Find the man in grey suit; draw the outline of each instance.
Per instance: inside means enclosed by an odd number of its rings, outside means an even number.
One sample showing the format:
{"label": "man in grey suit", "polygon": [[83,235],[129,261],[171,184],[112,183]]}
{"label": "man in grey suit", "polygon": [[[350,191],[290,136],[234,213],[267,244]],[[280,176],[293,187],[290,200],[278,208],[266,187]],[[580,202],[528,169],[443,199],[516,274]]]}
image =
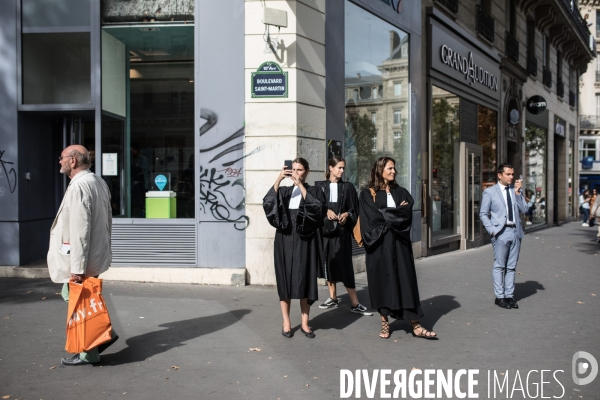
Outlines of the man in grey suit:
{"label": "man in grey suit", "polygon": [[498,178],[498,183],[484,191],[480,214],[480,219],[491,237],[494,253],[493,281],[496,299],[494,304],[507,309],[520,307],[514,300],[514,291],[515,271],[519,255],[521,240],[524,235],[519,213],[525,214],[528,208],[521,190],[522,180],[515,180],[514,188],[510,187],[514,178],[514,168],[508,164],[502,164],[497,168]]}

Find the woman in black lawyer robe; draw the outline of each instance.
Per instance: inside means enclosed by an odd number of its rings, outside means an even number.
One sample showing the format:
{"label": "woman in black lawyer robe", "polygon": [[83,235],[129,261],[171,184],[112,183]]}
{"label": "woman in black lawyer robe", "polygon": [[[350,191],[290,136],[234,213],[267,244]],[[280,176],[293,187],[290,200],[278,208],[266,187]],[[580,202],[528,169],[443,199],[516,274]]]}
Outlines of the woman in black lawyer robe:
{"label": "woman in black lawyer robe", "polygon": [[326,214],[321,230],[324,253],[324,277],[327,281],[330,296],[319,308],[324,309],[337,308],[339,304],[336,291],[336,282],[343,282],[351,301],[350,311],[362,315],[372,315],[365,306],[359,303],[356,292],[355,279],[352,258],[352,235],[358,216],[358,197],[353,184],[342,181],[342,177],[345,169],[345,161],[342,157],[336,156],[329,159],[326,175],[327,180],[314,182],[316,186],[321,189],[328,200]]}
{"label": "woman in black lawyer robe", "polygon": [[386,339],[390,336],[388,316],[398,319],[410,320],[414,336],[429,339],[437,339],[436,334],[423,328],[418,322],[424,315],[421,308],[416,274],[410,238],[410,230],[412,222],[412,207],[414,202],[409,192],[395,182],[395,161],[389,157],[380,157],[373,166],[368,189],[362,191],[359,198],[361,233],[366,250],[367,275],[370,295],[371,307],[377,309],[381,316],[382,326],[380,337]]}
{"label": "woman in black lawyer robe", "polygon": [[[263,207],[269,223],[277,229],[274,244],[274,260],[277,285],[283,319],[282,335],[289,338],[293,335],[289,316],[291,299],[300,299],[300,303],[302,319],[301,330],[307,337],[314,338],[314,334],[308,325],[310,305],[318,299],[317,278],[322,268],[322,252],[320,235],[318,231],[323,218],[326,201],[322,190],[304,183],[309,171],[308,162],[302,158],[296,158],[292,164],[292,170],[283,168],[276,181],[263,200]],[[284,178],[291,178],[295,184],[291,187],[279,187]]]}

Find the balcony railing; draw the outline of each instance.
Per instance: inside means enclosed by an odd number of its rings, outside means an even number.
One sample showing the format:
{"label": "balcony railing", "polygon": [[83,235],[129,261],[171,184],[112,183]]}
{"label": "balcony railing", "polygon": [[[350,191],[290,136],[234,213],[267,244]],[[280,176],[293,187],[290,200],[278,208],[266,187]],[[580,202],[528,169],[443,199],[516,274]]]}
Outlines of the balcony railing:
{"label": "balcony railing", "polygon": [[581,115],[579,118],[580,125],[580,129],[600,129],[600,116],[592,115]]}
{"label": "balcony railing", "polygon": [[505,49],[506,55],[512,60],[516,62],[520,61],[519,60],[519,43],[517,39],[510,32],[506,32],[506,36]]}
{"label": "balcony railing", "polygon": [[550,70],[546,67],[544,67],[543,70],[543,84],[548,87],[550,88],[552,85],[552,74]]}
{"label": "balcony railing", "polygon": [[574,91],[570,90],[569,91],[569,104],[571,107],[575,107],[576,105],[576,94]]}
{"label": "balcony railing", "polygon": [[493,17],[486,13],[481,6],[477,6],[477,33],[486,39],[490,42],[494,42],[494,31],[495,33],[494,25],[494,21]]}
{"label": "balcony railing", "polygon": [[557,93],[558,97],[563,98],[564,96],[564,83],[562,82],[562,78],[558,77],[557,80]]}
{"label": "balcony railing", "polygon": [[576,2],[572,0],[562,0],[562,3],[566,9],[566,10],[571,16],[581,36],[586,44],[589,43],[589,37],[590,35],[587,23],[583,18],[580,13]]}
{"label": "balcony railing", "polygon": [[436,0],[436,1],[445,7],[445,8],[454,13],[457,13],[458,11],[458,0]]}

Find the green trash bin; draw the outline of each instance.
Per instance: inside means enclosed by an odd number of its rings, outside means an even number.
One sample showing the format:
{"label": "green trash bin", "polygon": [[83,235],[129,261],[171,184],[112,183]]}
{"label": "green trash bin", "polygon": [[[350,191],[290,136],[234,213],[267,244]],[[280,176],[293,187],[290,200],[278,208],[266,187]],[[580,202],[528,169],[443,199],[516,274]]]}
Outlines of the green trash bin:
{"label": "green trash bin", "polygon": [[146,218],[154,219],[175,218],[177,217],[176,202],[176,193],[173,191],[150,191],[146,193]]}

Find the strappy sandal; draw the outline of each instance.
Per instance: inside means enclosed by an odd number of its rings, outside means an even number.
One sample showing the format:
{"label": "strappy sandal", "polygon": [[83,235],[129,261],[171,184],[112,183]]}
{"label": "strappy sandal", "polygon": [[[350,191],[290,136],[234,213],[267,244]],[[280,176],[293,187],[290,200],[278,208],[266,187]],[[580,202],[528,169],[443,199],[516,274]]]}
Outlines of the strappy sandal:
{"label": "strappy sandal", "polygon": [[[426,329],[417,321],[418,322],[410,322],[412,329],[412,331],[413,337],[417,337],[426,339],[431,340],[437,340],[438,336],[433,332]],[[415,334],[415,329],[416,330],[420,328],[421,330],[419,334]]]}
{"label": "strappy sandal", "polygon": [[390,335],[389,321],[387,320],[382,320],[382,329],[379,335],[380,338],[385,339],[389,339]]}

